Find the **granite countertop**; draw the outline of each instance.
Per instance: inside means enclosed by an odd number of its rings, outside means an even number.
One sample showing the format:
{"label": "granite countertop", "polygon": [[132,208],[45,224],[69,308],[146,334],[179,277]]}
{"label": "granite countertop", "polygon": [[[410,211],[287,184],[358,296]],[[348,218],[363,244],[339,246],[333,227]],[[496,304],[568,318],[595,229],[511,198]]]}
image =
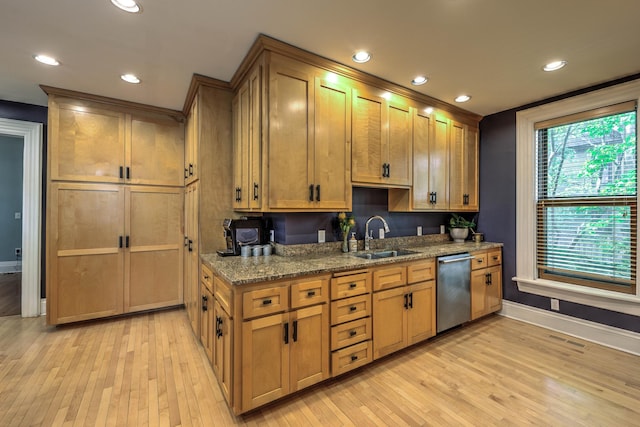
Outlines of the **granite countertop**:
{"label": "granite countertop", "polygon": [[[216,253],[201,254],[201,260],[224,280],[233,285],[240,285],[280,279],[294,278],[305,275],[328,273],[367,268],[374,266],[431,258],[451,254],[502,247],[503,243],[484,242],[480,243],[468,242],[463,243],[445,242],[427,242],[419,245],[387,246],[391,248],[397,248],[408,249],[416,253],[405,256],[370,260],[356,257],[353,253],[341,253],[338,246],[331,252],[323,251],[298,255],[277,255],[253,257],[221,257]],[[384,248],[378,248],[368,252],[378,251]]]}

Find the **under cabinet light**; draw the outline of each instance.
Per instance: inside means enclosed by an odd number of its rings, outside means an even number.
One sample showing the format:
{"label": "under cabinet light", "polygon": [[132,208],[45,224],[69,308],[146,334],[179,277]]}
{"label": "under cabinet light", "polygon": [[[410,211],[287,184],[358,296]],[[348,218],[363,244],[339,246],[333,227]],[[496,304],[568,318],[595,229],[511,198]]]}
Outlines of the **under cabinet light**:
{"label": "under cabinet light", "polygon": [[119,8],[120,9],[130,13],[140,13],[142,10],[141,6],[135,1],[133,0],[111,0],[112,4]]}

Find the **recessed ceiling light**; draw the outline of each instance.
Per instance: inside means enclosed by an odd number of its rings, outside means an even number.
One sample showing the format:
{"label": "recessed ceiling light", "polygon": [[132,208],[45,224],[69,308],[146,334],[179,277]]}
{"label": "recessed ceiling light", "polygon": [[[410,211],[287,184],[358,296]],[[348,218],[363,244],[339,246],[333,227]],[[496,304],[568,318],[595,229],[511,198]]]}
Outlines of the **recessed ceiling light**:
{"label": "recessed ceiling light", "polygon": [[420,85],[425,84],[428,80],[428,78],[426,76],[420,75],[418,76],[417,76],[412,80],[412,84],[415,85]]}
{"label": "recessed ceiling light", "polygon": [[426,114],[430,114],[433,113],[434,109],[433,107],[428,107],[424,109],[424,111]]}
{"label": "recessed ceiling light", "polygon": [[471,96],[465,95],[459,95],[459,96],[455,98],[455,102],[460,102],[458,103],[466,102],[471,99]]}
{"label": "recessed ceiling light", "polygon": [[34,59],[41,63],[48,65],[54,66],[58,66],[60,64],[59,61],[52,57],[45,55],[36,55],[35,54]]}
{"label": "recessed ceiling light", "polygon": [[132,0],[111,0],[112,4],[124,11],[132,13],[138,13],[142,11],[141,7],[136,1]]}
{"label": "recessed ceiling light", "polygon": [[121,74],[121,79],[128,83],[137,84],[141,82],[141,81],[136,75],[132,74],[123,74],[122,76]]}
{"label": "recessed ceiling light", "polygon": [[368,62],[371,58],[371,54],[369,52],[365,51],[359,51],[354,54],[352,58],[354,62],[360,63],[364,63]]}
{"label": "recessed ceiling light", "polygon": [[559,61],[554,61],[547,64],[543,67],[544,72],[545,71],[555,71],[560,69],[564,67],[567,63],[566,61],[562,60],[557,60]]}

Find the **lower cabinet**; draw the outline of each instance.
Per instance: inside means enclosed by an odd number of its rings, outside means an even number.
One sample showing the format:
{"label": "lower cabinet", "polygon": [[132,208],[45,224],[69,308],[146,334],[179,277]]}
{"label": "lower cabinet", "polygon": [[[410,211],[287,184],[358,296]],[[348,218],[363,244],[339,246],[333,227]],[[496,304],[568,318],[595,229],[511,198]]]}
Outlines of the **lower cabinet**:
{"label": "lower cabinet", "polygon": [[213,347],[214,339],[212,331],[214,311],[214,299],[213,294],[209,288],[208,289],[204,282],[201,285],[201,304],[200,327],[200,339],[210,363],[213,361]]}
{"label": "lower cabinet", "polygon": [[213,312],[214,324],[214,328],[212,336],[213,358],[212,363],[214,372],[219,382],[223,394],[227,402],[231,403],[232,387],[232,366],[233,324],[229,315],[222,307],[216,299]]}
{"label": "lower cabinet", "polygon": [[476,257],[471,274],[471,321],[494,312],[499,311],[502,307],[502,278],[501,249],[499,248],[486,252],[472,253]]}

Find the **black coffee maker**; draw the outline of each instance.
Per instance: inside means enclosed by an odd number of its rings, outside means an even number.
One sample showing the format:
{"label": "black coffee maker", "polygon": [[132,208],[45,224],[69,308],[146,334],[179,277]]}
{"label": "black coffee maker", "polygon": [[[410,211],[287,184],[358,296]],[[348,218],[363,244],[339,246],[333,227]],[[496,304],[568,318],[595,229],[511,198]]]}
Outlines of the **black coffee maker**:
{"label": "black coffee maker", "polygon": [[217,253],[221,256],[235,256],[240,255],[240,250],[241,246],[250,245],[260,245],[268,243],[269,237],[270,221],[259,217],[246,217],[239,219],[224,219],[223,224],[223,228],[226,245],[226,249]]}

